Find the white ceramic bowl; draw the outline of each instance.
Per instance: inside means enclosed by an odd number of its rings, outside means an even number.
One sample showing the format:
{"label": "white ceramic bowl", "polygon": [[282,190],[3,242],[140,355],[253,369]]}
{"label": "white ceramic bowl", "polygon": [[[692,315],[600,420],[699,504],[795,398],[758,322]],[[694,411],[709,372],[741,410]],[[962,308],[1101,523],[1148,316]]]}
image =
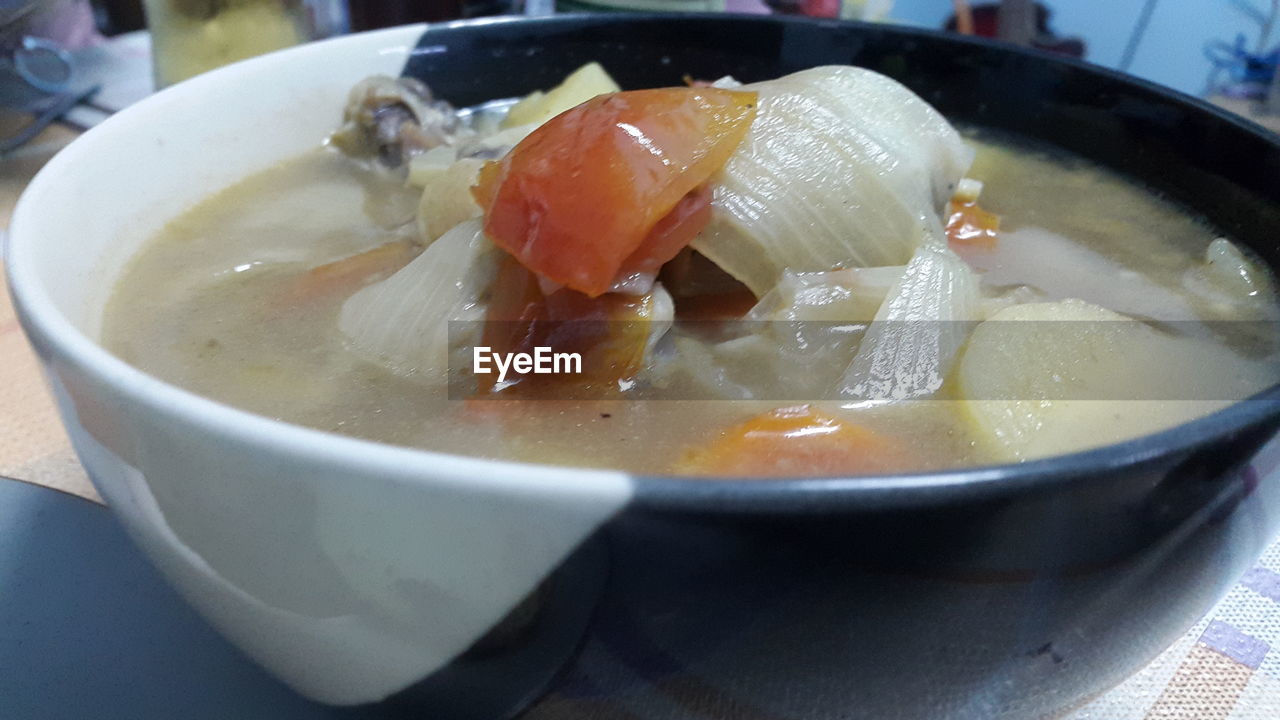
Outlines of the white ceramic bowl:
{"label": "white ceramic bowl", "polygon": [[315,148],[337,125],[348,90],[368,74],[398,74],[423,26],[337,38],[236,64],[162,91],[86,133],[48,163],[26,190],[13,217],[6,267],[18,312],[42,361],[71,439],[94,484],[133,537],[193,605],[247,653],[302,694],[328,703],[353,704],[377,701],[428,675],[471,644],[528,593],[556,563],[629,496],[629,483],[623,474],[513,465],[402,449],[317,432],[240,412],[151,378],[96,346],[103,305],[129,256],[164,223],[206,196],[249,174]]}

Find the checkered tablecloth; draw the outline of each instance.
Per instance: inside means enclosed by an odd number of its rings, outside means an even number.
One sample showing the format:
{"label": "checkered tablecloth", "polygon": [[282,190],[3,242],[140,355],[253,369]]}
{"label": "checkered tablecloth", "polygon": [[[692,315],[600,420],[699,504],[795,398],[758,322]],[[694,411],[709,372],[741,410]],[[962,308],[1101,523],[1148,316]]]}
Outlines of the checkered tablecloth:
{"label": "checkered tablecloth", "polygon": [[1116,688],[1068,717],[1072,720],[1280,720],[1280,646],[1280,579],[1280,544],[1271,545],[1261,559],[1206,617],[1148,666]]}
{"label": "checkered tablecloth", "polygon": [[[1280,611],[1280,544],[1272,545],[1257,564],[1210,614],[1141,672],[1071,715],[1071,720],[1280,720]],[[6,289],[0,292],[0,424],[0,474],[99,499],[73,453],[39,373],[37,362],[16,320]],[[561,707],[555,717],[569,717]]]}

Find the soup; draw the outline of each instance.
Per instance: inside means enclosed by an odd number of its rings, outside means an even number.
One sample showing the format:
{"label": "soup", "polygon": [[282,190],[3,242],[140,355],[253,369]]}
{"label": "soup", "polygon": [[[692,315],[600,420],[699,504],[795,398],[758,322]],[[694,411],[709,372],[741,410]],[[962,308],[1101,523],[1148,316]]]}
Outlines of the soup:
{"label": "soup", "polygon": [[[492,458],[688,475],[775,476],[881,473],[1017,461],[1089,448],[1164,429],[1248,396],[1276,382],[1274,322],[1279,311],[1266,270],[1202,220],[1102,168],[1046,148],[973,129],[961,132],[900,85],[863,69],[821,68],[746,87],[727,79],[690,88],[624,93],[594,64],[513,106],[506,116],[458,113],[415,84],[375,78],[355,90],[343,126],[328,145],[242,181],[175,218],[131,261],[105,311],[104,343],[121,358],[176,385],[253,412],[325,430],[391,443]],[[515,361],[544,346],[567,362],[542,374]]]}

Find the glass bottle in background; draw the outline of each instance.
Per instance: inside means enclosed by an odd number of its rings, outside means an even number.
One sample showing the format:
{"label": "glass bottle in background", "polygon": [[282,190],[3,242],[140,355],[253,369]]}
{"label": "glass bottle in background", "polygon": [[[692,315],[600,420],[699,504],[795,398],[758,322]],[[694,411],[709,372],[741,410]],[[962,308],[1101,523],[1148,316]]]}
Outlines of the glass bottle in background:
{"label": "glass bottle in background", "polygon": [[162,88],[211,69],[243,59],[347,31],[348,25],[345,0],[143,0],[151,37],[156,87]]}

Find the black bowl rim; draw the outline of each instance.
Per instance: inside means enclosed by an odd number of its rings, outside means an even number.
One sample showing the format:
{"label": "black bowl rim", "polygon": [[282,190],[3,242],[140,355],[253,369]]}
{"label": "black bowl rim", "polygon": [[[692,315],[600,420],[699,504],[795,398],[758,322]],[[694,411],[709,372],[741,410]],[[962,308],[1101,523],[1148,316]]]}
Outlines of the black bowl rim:
{"label": "black bowl rim", "polygon": [[1280,134],[1244,116],[1212,103],[1207,100],[1135,75],[1077,58],[991,38],[965,35],[917,25],[783,15],[767,15],[725,12],[575,12],[541,16],[506,15],[452,20],[425,24],[424,33],[451,30],[467,31],[492,26],[515,25],[530,26],[543,25],[613,25],[646,22],[701,22],[807,26],[860,29],[871,32],[886,32],[893,35],[919,37],[945,43],[997,49],[1002,52],[1071,67],[1081,72],[1139,88],[1166,99],[1189,105],[1272,144],[1280,146]]}

